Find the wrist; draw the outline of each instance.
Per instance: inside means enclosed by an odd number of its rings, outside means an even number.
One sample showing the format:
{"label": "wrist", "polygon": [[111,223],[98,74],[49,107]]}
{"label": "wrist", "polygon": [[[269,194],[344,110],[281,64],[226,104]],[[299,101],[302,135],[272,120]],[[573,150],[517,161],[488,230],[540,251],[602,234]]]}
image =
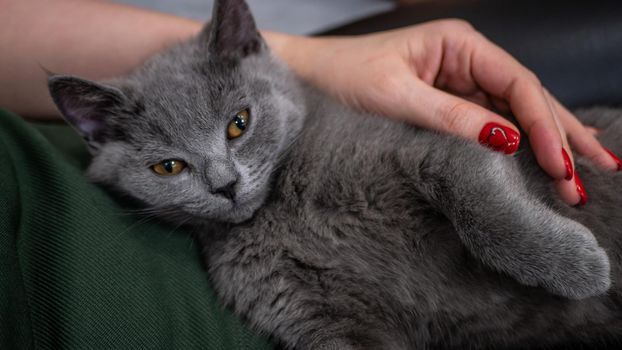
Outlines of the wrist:
{"label": "wrist", "polygon": [[320,62],[324,51],[322,47],[324,39],[294,35],[268,31],[262,31],[262,35],[275,56],[283,61],[300,77],[309,81],[313,81],[315,67],[322,64]]}

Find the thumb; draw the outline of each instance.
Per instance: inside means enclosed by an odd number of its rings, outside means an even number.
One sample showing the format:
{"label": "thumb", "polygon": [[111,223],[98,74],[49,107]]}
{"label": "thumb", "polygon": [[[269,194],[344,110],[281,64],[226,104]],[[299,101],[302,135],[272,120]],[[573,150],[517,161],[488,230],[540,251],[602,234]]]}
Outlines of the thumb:
{"label": "thumb", "polygon": [[404,119],[416,125],[446,133],[461,136],[478,142],[494,150],[508,154],[512,154],[518,149],[520,141],[520,134],[516,127],[506,119],[491,111],[479,105],[455,96],[425,84],[418,84],[413,89],[409,89],[409,97],[404,99],[405,103],[401,104],[404,109]]}

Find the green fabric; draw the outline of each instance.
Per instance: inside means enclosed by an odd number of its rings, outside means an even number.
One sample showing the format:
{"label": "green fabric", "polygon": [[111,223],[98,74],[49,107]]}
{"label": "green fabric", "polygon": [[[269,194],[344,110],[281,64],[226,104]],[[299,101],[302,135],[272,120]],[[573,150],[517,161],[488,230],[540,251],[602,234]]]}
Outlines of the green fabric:
{"label": "green fabric", "polygon": [[173,349],[270,349],[269,343],[248,330],[234,317],[219,305],[209,284],[196,246],[186,232],[136,217],[101,189],[87,182],[82,174],[88,157],[80,141],[67,126],[43,125],[36,130],[18,117],[0,110],[0,269],[0,349],[44,348],[63,349]]}

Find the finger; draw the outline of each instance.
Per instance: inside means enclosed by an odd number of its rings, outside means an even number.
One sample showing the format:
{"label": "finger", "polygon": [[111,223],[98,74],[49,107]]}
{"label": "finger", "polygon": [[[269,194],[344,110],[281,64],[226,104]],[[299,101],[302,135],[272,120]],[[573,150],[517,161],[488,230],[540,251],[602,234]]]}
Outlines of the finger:
{"label": "finger", "polygon": [[590,160],[591,162],[604,169],[615,171],[620,170],[622,166],[620,159],[602,146],[595,136],[598,132],[596,128],[587,128],[569,111],[547,92],[544,92],[549,96],[557,111],[561,122],[568,135],[569,142],[572,148],[578,153]]}
{"label": "finger", "polygon": [[565,134],[552,107],[545,97],[539,84],[518,78],[517,83],[510,85],[506,98],[515,117],[527,134],[538,163],[549,175],[558,180],[564,179],[568,181],[572,179],[574,166],[572,155],[568,146]]}
{"label": "finger", "polygon": [[473,78],[480,87],[492,95],[507,101],[518,121],[528,135],[539,165],[551,176],[556,179],[568,178],[568,172],[565,159],[563,155],[564,143],[563,135],[556,122],[552,111],[543,93],[541,85],[534,75],[503,50],[481,37],[474,50],[473,60],[471,64]]}
{"label": "finger", "polygon": [[588,200],[588,196],[581,180],[579,174],[575,173],[572,181],[560,180],[555,180],[555,187],[561,198],[564,202],[570,205],[582,205],[586,204]]}
{"label": "finger", "polygon": [[570,205],[584,205],[587,201],[587,196],[584,189],[578,185],[577,181],[581,183],[578,179],[579,175],[575,170],[573,153],[568,144],[568,139],[566,136],[566,132],[559,119],[559,114],[556,107],[553,103],[551,96],[543,88],[544,97],[552,113],[556,125],[561,135],[563,147],[563,156],[566,162],[566,170],[568,173],[567,177],[562,180],[555,180],[555,186],[560,196],[563,201]]}
{"label": "finger", "polygon": [[581,183],[575,170],[574,159],[571,148],[569,146],[566,132],[561,123],[557,109],[553,102],[551,96],[547,93],[546,89],[542,89],[544,97],[550,110],[558,130],[560,131],[563,147],[562,155],[566,164],[567,177],[562,180],[555,180],[557,190],[562,200],[571,205],[585,204],[587,197],[583,188],[579,187],[578,183]]}
{"label": "finger", "polygon": [[412,88],[402,90],[409,92],[405,99],[403,105],[413,118],[416,118],[416,124],[422,127],[465,137],[469,139],[476,140],[494,150],[508,154],[516,152],[520,142],[520,133],[514,125],[504,118],[477,104],[452,95],[423,83],[414,83]]}

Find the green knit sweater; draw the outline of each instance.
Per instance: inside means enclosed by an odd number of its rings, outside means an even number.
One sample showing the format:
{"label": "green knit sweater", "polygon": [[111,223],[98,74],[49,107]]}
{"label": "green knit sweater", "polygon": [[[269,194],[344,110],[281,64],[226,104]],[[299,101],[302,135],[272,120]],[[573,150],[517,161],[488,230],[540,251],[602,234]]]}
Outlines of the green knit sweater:
{"label": "green knit sweater", "polygon": [[119,201],[85,179],[83,172],[88,156],[80,139],[65,125],[39,125],[34,127],[14,115],[0,109],[0,271],[0,349],[44,348],[67,349],[270,349],[268,341],[253,334],[217,302],[200,259],[198,248],[184,230],[161,225],[135,215]]}

